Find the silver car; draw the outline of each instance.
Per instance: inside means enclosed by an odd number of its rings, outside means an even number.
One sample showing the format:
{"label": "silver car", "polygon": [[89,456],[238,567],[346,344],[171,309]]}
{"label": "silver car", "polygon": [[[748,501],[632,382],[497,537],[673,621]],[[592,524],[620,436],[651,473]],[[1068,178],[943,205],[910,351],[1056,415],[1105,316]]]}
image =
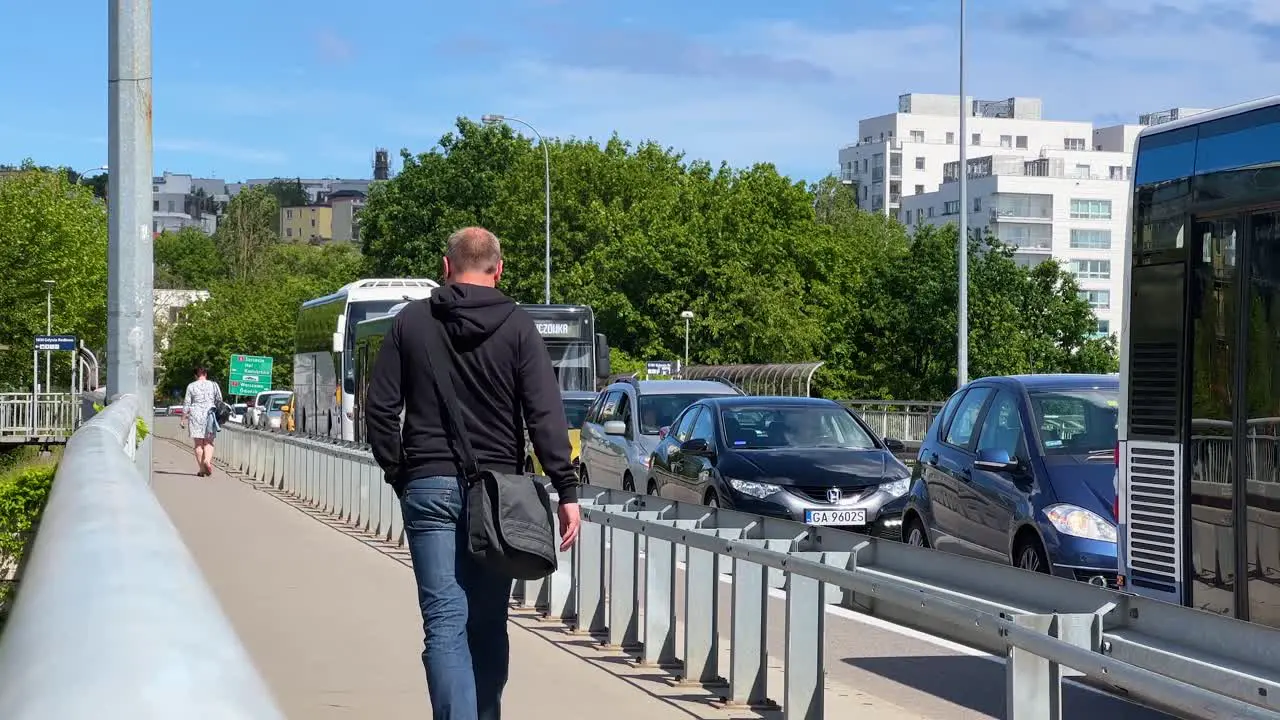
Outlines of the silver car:
{"label": "silver car", "polygon": [[611,385],[602,391],[587,413],[581,432],[580,478],[585,483],[636,492],[636,478],[648,478],[651,455],[670,423],[690,404],[709,397],[743,394],[741,390],[728,382],[717,380],[641,380],[629,379]]}

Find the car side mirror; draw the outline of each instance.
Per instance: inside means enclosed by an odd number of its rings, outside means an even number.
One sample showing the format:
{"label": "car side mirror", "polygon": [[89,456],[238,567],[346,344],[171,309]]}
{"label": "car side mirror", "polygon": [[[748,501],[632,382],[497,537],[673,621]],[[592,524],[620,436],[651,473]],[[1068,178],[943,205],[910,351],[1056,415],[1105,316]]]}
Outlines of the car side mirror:
{"label": "car side mirror", "polygon": [[1012,459],[1007,451],[1003,449],[989,448],[979,450],[977,459],[975,460],[974,467],[980,470],[992,472],[1006,472],[1015,469],[1019,464]]}
{"label": "car side mirror", "polygon": [[660,428],[658,434],[659,440],[665,439],[670,432],[670,426],[665,426]]}
{"label": "car side mirror", "polygon": [[627,431],[626,422],[615,420],[610,421],[606,421],[603,425],[603,430],[606,435],[619,436],[625,436]]}
{"label": "car side mirror", "polygon": [[708,440],[700,438],[695,438],[683,442],[680,447],[682,453],[693,455],[710,455],[711,451]]}
{"label": "car side mirror", "polygon": [[901,452],[905,450],[905,443],[899,439],[893,438],[884,438],[883,441],[886,447],[890,452],[897,453]]}

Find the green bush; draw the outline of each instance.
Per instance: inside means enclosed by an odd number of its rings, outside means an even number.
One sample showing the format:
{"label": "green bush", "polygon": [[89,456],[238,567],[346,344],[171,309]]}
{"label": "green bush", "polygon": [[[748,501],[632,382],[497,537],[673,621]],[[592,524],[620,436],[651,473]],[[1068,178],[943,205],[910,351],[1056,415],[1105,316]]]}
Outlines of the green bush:
{"label": "green bush", "polygon": [[8,578],[21,566],[25,551],[34,536],[52,484],[56,466],[50,462],[22,466],[0,475],[0,577],[4,578],[0,585],[0,623],[7,614],[15,583]]}

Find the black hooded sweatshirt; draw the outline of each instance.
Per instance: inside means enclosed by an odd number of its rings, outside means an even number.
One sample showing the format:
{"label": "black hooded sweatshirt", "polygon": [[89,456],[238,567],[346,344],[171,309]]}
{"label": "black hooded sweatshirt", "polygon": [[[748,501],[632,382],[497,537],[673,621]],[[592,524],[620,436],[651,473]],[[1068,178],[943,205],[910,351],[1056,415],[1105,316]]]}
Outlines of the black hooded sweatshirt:
{"label": "black hooded sweatshirt", "polygon": [[[523,470],[525,422],[538,458],[563,503],[577,502],[579,484],[572,467],[566,417],[557,380],[545,345],[530,315],[496,288],[452,283],[436,289],[429,299],[410,302],[400,311],[382,343],[373,368],[365,404],[366,428],[374,456],[398,494],[410,478],[460,475],[460,462],[444,426],[445,408],[429,374],[427,336],[436,317],[443,321],[450,339],[455,371],[453,379],[470,441],[481,467],[499,472],[518,473]],[[399,415],[404,408],[403,430]]]}

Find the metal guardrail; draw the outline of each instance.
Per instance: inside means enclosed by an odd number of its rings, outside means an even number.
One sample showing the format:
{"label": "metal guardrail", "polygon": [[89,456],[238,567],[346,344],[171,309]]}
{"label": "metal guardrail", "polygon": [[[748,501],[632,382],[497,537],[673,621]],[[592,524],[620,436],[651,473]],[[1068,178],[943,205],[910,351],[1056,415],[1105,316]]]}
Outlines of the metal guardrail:
{"label": "metal guardrail", "polygon": [[[516,584],[515,597],[583,631],[602,635],[610,645],[637,649],[641,662],[677,666],[686,679],[715,683],[722,674],[716,616],[721,574],[731,575],[728,700],[761,705],[767,697],[765,645],[768,589],[786,591],[786,654],[782,707],[785,718],[823,718],[824,605],[837,604],[1007,656],[1008,718],[1061,718],[1061,678],[1083,675],[1095,684],[1118,689],[1157,707],[1189,717],[1280,718],[1280,631],[1077,582],[827,528],[586,486],[582,498],[584,523],[579,544],[561,557],[560,570],[545,580]],[[224,435],[224,462],[230,467],[292,495],[362,531],[394,543],[403,543],[403,524],[397,500],[367,451],[356,445],[232,427]],[[683,587],[683,602],[677,608],[678,585]]]}
{"label": "metal guardrail", "polygon": [[31,393],[0,393],[0,442],[61,442],[70,436],[77,426],[78,406],[76,396],[69,393],[42,393],[38,396]]}
{"label": "metal guardrail", "polygon": [[138,409],[136,397],[123,396],[84,425],[70,440],[59,464],[48,502],[22,574],[15,604],[0,639],[0,716],[8,720],[92,719],[247,718],[273,720],[283,717],[169,518],[132,462]]}
{"label": "metal guardrail", "polygon": [[842,400],[838,401],[856,413],[881,436],[917,443],[923,441],[933,420],[943,407],[943,402],[854,400]]}

